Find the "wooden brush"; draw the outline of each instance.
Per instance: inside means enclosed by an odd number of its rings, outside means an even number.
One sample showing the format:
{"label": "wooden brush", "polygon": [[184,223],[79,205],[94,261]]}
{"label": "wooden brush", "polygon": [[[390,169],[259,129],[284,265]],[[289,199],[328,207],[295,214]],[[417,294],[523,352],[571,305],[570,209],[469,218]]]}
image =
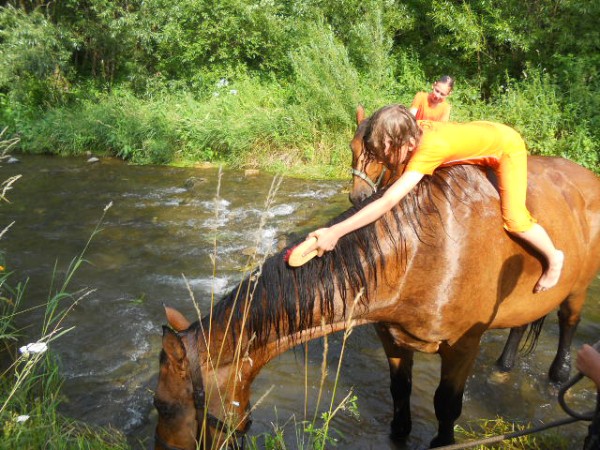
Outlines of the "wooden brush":
{"label": "wooden brush", "polygon": [[318,242],[316,237],[312,237],[299,244],[289,249],[285,254],[284,259],[289,266],[296,267],[300,266],[304,264],[316,256],[317,256],[318,252],[317,250],[313,250],[305,255],[303,255],[306,251],[308,249]]}

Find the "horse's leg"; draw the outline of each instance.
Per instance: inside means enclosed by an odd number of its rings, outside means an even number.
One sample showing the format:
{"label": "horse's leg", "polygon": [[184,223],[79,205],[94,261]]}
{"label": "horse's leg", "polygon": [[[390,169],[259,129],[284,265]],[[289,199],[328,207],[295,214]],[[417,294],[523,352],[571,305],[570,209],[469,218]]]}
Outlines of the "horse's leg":
{"label": "horse's leg", "polygon": [[519,345],[527,328],[527,325],[517,327],[511,329],[502,353],[498,360],[496,361],[496,365],[499,370],[503,372],[509,372],[513,369],[518,351]]}
{"label": "horse's leg", "polygon": [[467,335],[451,347],[446,344],[441,345],[439,351],[442,360],[440,383],[434,395],[434,404],[436,416],[438,423],[438,433],[430,443],[430,447],[436,447],[454,444],[454,426],[455,422],[461,414],[462,410],[463,395],[466,381],[471,371],[478,352],[481,334]]}
{"label": "horse's leg", "polygon": [[382,343],[387,356],[390,374],[390,389],[393,401],[393,418],[391,424],[391,432],[390,437],[394,440],[400,440],[405,438],[409,435],[412,425],[410,407],[410,397],[412,389],[412,378],[413,352],[396,345],[388,327],[382,324],[375,324],[375,328]]}
{"label": "horse's leg", "polygon": [[579,294],[572,294],[561,304],[558,312],[559,326],[559,342],[556,356],[551,365],[549,372],[549,377],[551,381],[559,383],[565,382],[569,378],[571,369],[571,350],[572,340],[578,324],[580,320],[580,313],[588,291],[584,289],[584,292]]}

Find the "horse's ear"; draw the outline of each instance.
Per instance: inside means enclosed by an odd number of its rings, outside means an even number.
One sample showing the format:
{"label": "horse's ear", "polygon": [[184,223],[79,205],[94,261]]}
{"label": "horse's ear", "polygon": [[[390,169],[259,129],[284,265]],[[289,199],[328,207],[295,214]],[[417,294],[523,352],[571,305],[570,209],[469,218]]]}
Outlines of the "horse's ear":
{"label": "horse's ear", "polygon": [[363,106],[359,104],[357,107],[356,112],[356,117],[357,125],[361,125],[360,124],[365,118],[365,113],[364,108]]}
{"label": "horse's ear", "polygon": [[164,325],[163,330],[163,335],[162,344],[164,353],[171,362],[177,367],[181,368],[182,364],[186,361],[186,351],[182,341],[176,333],[168,327]]}
{"label": "horse's ear", "polygon": [[183,331],[189,328],[191,324],[180,312],[173,308],[166,305],[164,305],[165,311],[167,318],[168,325],[172,328],[177,331]]}

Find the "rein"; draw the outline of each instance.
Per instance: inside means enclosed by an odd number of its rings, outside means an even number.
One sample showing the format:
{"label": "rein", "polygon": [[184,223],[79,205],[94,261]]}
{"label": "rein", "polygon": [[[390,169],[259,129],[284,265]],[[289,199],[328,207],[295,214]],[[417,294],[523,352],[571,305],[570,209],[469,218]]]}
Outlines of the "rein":
{"label": "rein", "polygon": [[366,182],[372,189],[374,193],[377,193],[379,187],[384,176],[386,172],[386,167],[384,166],[382,171],[378,178],[375,182],[364,172],[357,169],[352,168],[351,171],[352,175],[356,176],[360,178]]}
{"label": "rein", "polygon": [[[233,429],[226,423],[209,412],[206,406],[206,398],[196,346],[195,341],[189,337],[194,335],[190,333],[183,334],[178,332],[177,335],[184,345],[186,349],[186,357],[188,361],[188,369],[192,385],[193,397],[196,413],[197,428],[196,435],[196,441],[199,442],[204,422],[211,427],[220,431],[228,437],[233,437],[234,441],[232,444],[228,444],[227,449],[238,449],[243,450],[245,446],[245,437],[253,421],[248,420],[242,430]],[[179,447],[168,445],[155,431],[155,443],[158,444],[166,450],[186,450]],[[241,439],[241,445],[238,445],[237,438]],[[189,345],[185,345],[184,339],[187,339]]]}

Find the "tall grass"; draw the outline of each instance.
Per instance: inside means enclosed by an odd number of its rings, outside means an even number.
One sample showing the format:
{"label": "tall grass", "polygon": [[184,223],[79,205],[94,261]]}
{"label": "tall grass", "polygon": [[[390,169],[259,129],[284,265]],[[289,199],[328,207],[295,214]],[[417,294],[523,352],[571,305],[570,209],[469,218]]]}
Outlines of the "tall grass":
{"label": "tall grass", "polygon": [[[369,114],[388,103],[409,104],[417,90],[429,90],[432,82],[440,74],[426,75],[416,53],[408,49],[390,56],[390,42],[384,31],[380,12],[374,10],[351,30],[348,40],[365,42],[362,46],[344,45],[327,24],[319,23],[301,35],[305,41],[298,51],[290,56],[291,74],[285,78],[236,72],[197,92],[178,84],[175,88],[167,84],[137,95],[125,84],[108,92],[100,92],[84,86],[71,103],[35,112],[23,105],[11,105],[6,118],[21,137],[20,149],[29,152],[77,155],[89,152],[112,155],[140,164],[192,164],[200,161],[219,162],[235,168],[262,168],[271,172],[313,177],[342,178],[347,176],[351,156],[347,148],[356,128],[354,117],[356,105],[363,104]],[[450,101],[453,106],[451,120],[494,120],[514,127],[522,134],[532,154],[564,156],[600,173],[600,147],[595,117],[585,105],[583,89],[587,85],[573,69],[571,91],[563,93],[560,80],[540,67],[529,66],[518,80],[506,75],[505,80],[484,93],[477,81],[458,79]],[[590,95],[590,101],[595,104],[597,95]]]}
{"label": "tall grass", "polygon": [[511,421],[501,417],[497,417],[493,419],[483,419],[471,422],[464,427],[458,426],[455,427],[458,436],[463,436],[465,447],[478,450],[492,449],[513,450],[534,450],[543,449],[566,450],[573,448],[573,443],[563,435],[561,433],[559,428],[550,429],[540,433],[534,433],[511,439],[506,439],[495,445],[475,445],[467,446],[467,442],[473,442],[489,438],[506,435],[517,432],[522,432],[534,426],[528,423],[511,422]]}
{"label": "tall grass", "polygon": [[112,92],[95,99],[82,101],[72,107],[51,109],[27,125],[27,132],[22,135],[22,146],[32,153],[45,153],[49,152],[61,155],[79,155],[89,152],[112,155],[141,164],[165,164],[173,160],[173,152],[177,149],[178,139],[174,124],[169,123],[166,117],[166,108],[158,102],[150,102],[137,98],[130,92],[125,90]]}
{"label": "tall grass", "polygon": [[533,154],[548,155],[556,154],[556,147],[558,140],[562,117],[561,105],[559,101],[556,87],[552,82],[549,74],[537,68],[529,68],[524,75],[526,82],[519,83],[507,77],[505,84],[498,87],[498,94],[492,105],[491,115],[494,120],[515,127],[525,138],[529,149]]}

